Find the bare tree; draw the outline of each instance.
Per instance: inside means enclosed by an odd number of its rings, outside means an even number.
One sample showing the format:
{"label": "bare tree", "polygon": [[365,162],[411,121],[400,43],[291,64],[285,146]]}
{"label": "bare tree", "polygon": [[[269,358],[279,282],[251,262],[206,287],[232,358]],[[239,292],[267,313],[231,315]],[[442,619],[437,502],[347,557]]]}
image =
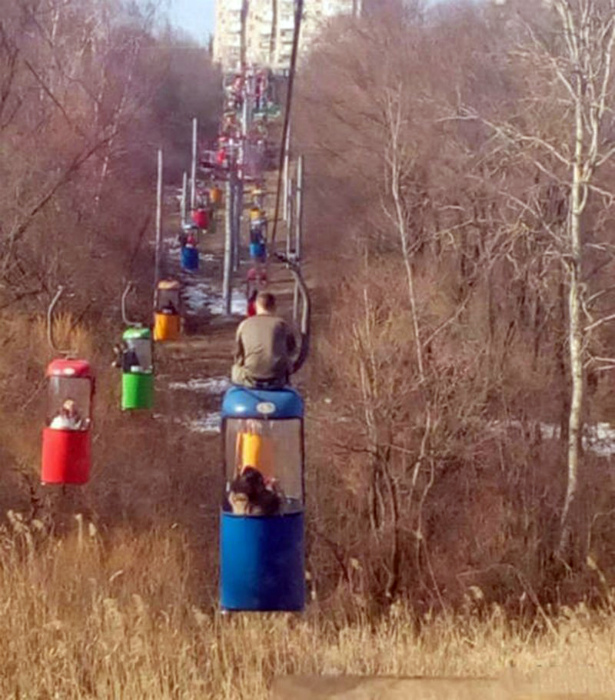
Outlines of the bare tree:
{"label": "bare tree", "polygon": [[[596,207],[613,205],[613,193],[601,184],[599,175],[615,154],[612,139],[612,116],[615,103],[613,88],[613,52],[615,44],[615,2],[611,0],[553,0],[550,14],[528,18],[519,14],[521,39],[511,52],[528,76],[538,76],[534,86],[538,94],[528,96],[523,119],[503,121],[480,118],[496,135],[499,144],[506,143],[521,152],[553,188],[563,193],[567,214],[565,218],[552,224],[544,215],[543,205],[517,199],[517,204],[538,221],[552,239],[551,256],[556,256],[567,272],[569,369],[571,380],[567,438],[567,488],[561,515],[561,531],[558,549],[561,555],[566,552],[572,536],[571,514],[579,489],[579,467],[582,449],[586,370],[591,358],[592,332],[615,318],[611,312],[597,316],[591,301],[597,291],[594,286],[600,282],[590,264],[590,258],[598,251],[607,257],[602,265],[611,265],[614,253],[609,244],[606,228],[590,230],[596,218]],[[478,119],[477,112],[465,111],[461,118]],[[592,358],[596,362],[612,362],[607,358]],[[558,111],[558,122],[554,129],[554,110]]]}

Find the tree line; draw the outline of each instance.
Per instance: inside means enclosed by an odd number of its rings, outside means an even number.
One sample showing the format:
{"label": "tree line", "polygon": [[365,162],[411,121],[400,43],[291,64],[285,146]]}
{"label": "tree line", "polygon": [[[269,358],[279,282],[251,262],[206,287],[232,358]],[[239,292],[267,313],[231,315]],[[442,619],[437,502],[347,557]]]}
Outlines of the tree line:
{"label": "tree line", "polygon": [[[325,32],[303,67],[296,118],[296,147],[306,154],[310,177],[309,231],[320,272],[322,309],[330,309],[330,323],[322,317],[314,381],[329,398],[334,428],[326,444],[335,457],[317,462],[317,511],[325,522],[314,542],[313,554],[360,595],[387,602],[403,594],[430,605],[462,600],[474,586],[496,600],[552,601],[604,591],[603,572],[613,573],[613,478],[610,471],[613,436],[607,425],[612,419],[614,287],[613,202],[613,47],[615,40],[615,4],[610,0],[573,0],[454,3],[428,8],[422,2],[389,1],[371,5],[365,19],[340,19]],[[348,501],[347,515],[334,518],[332,502]]]}

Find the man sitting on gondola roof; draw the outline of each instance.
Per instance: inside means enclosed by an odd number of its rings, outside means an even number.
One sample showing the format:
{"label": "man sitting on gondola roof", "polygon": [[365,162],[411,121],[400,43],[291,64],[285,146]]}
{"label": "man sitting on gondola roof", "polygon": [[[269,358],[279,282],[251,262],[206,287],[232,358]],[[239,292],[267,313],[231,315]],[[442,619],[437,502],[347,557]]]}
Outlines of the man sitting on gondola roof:
{"label": "man sitting on gondola roof", "polygon": [[294,356],[297,352],[297,344],[291,327],[280,317],[275,314],[276,304],[274,295],[268,292],[259,292],[255,299],[256,315],[244,320],[237,329],[235,360],[232,370],[232,383],[255,388],[280,388],[288,384],[294,361]]}

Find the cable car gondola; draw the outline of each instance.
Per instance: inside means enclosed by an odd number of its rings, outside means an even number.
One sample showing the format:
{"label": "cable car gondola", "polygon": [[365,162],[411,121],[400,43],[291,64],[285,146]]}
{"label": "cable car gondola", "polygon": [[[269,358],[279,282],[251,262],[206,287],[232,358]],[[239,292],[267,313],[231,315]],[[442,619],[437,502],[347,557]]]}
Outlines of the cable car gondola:
{"label": "cable car gondola", "polygon": [[93,401],[95,386],[94,374],[88,361],[72,357],[73,353],[69,351],[59,351],[55,344],[53,333],[53,311],[63,292],[61,286],[50,305],[48,312],[48,338],[50,347],[66,357],[53,360],[47,367],[48,410],[46,424],[43,430],[42,443],[41,483],[51,485],[84,484],[89,481],[91,465],[91,437]]}
{"label": "cable car gondola", "polygon": [[154,341],[171,341],[179,339],[181,332],[181,286],[179,282],[175,280],[161,280],[157,285],[155,297],[154,322]]}
{"label": "cable car gondola", "polygon": [[250,208],[249,213],[250,222],[254,222],[259,221],[264,218],[265,215],[260,206],[255,205]]}
{"label": "cable car gondola", "polygon": [[252,190],[253,208],[259,210],[259,216],[255,216],[255,218],[261,218],[260,213],[264,208],[264,203],[265,191],[259,186],[257,186]]}
{"label": "cable car gondola", "polygon": [[197,225],[193,223],[184,225],[181,238],[180,258],[180,262],[182,269],[188,272],[196,272],[199,268],[199,253],[197,239],[199,233],[199,229]]}
{"label": "cable car gondola", "polygon": [[192,244],[187,244],[181,248],[181,265],[182,269],[188,272],[196,272],[199,268],[199,252],[197,247]]}
{"label": "cable car gondola", "polygon": [[[299,392],[289,387],[274,389],[233,386],[224,395],[222,406],[225,491],[220,516],[220,604],[224,611],[302,611],[305,605],[304,541],[305,505],[304,463],[304,404]],[[292,271],[299,284],[303,300],[301,351],[293,369],[297,371],[307,358],[309,338],[309,297],[297,268],[293,266]]]}
{"label": "cable car gondola", "polygon": [[122,410],[152,410],[154,402],[154,373],[152,357],[152,336],[149,328],[141,327],[134,327],[126,330],[121,338],[126,347],[125,360],[122,366],[122,393],[121,406]]}
{"label": "cable car gondola", "polygon": [[215,184],[210,188],[209,193],[210,203],[216,207],[220,207],[222,200],[222,189]]}
{"label": "cable car gondola", "polygon": [[261,217],[250,221],[250,231],[249,254],[252,259],[259,262],[264,262],[267,256],[266,237],[267,222],[263,214]]}
{"label": "cable car gondola", "polygon": [[208,210],[204,207],[199,207],[191,213],[192,220],[196,227],[202,231],[206,231],[209,226],[209,214]]}
{"label": "cable car gondola", "polygon": [[154,376],[152,335],[150,329],[128,319],[126,309],[126,299],[129,292],[134,288],[130,282],[124,291],[121,304],[123,321],[128,328],[123,333],[120,361],[122,374],[121,410],[152,410],[154,402]]}
{"label": "cable car gondola", "polygon": [[253,267],[247,272],[246,289],[247,313],[248,318],[256,314],[255,303],[258,292],[265,289],[267,285],[267,270],[263,267]]}

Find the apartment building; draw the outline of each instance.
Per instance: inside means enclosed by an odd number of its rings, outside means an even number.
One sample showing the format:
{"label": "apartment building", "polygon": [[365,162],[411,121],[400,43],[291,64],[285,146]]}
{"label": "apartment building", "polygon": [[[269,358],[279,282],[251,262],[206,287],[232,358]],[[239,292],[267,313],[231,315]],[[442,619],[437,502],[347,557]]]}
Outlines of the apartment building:
{"label": "apartment building", "polygon": [[243,0],[216,0],[216,26],[214,35],[213,52],[214,61],[221,64],[225,70],[236,70],[241,62],[242,22]]}
{"label": "apartment building", "polygon": [[309,47],[314,39],[318,36],[322,28],[328,21],[337,16],[358,14],[362,3],[358,0],[305,0],[304,8],[304,14],[301,33],[301,50],[303,51]]}
{"label": "apartment building", "polygon": [[[283,71],[289,69],[292,50],[295,4],[292,0],[217,0],[216,15],[216,29],[214,39],[214,60],[219,63],[228,71],[237,70],[241,61],[242,29],[241,25],[242,7],[246,14],[245,38],[246,62],[268,66],[277,71]],[[343,14],[352,14],[360,11],[361,0],[304,0],[304,13],[302,25],[300,51],[304,52],[319,32],[322,27],[330,18]],[[274,19],[274,1],[277,5],[277,15]]]}

